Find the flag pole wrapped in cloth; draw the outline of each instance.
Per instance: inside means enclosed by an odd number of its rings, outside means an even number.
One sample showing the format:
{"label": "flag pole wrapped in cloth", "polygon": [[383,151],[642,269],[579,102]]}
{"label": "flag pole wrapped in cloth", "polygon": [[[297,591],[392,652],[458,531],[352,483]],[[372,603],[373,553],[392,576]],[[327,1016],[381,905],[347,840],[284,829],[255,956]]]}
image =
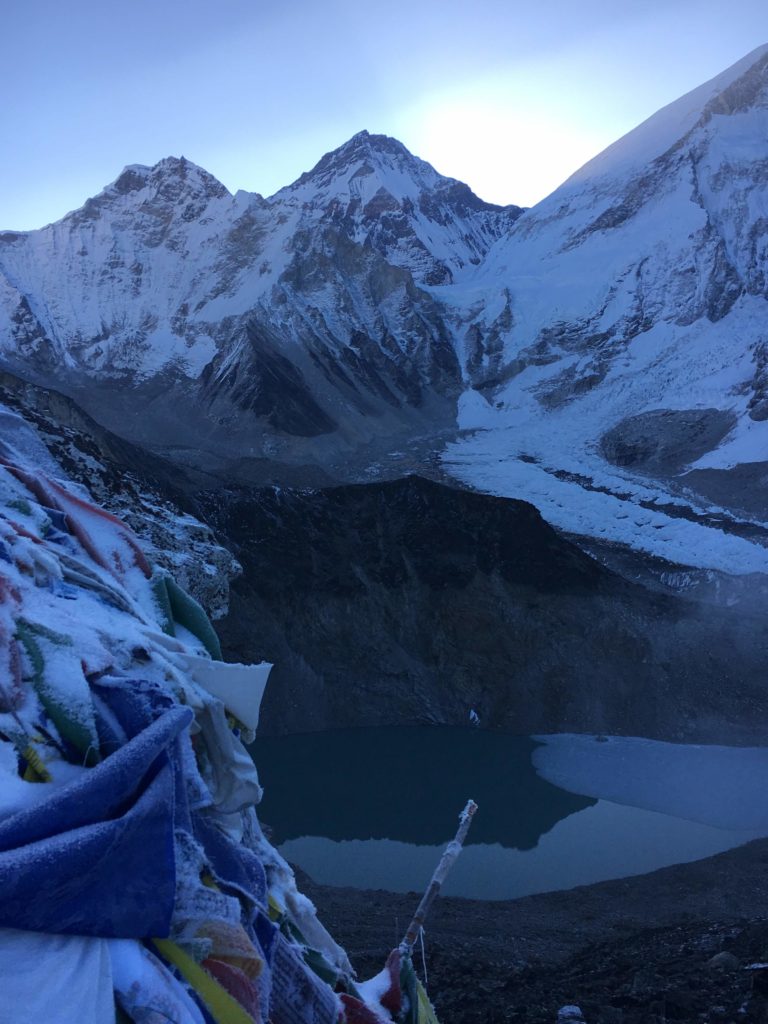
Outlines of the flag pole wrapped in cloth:
{"label": "flag pole wrapped in cloth", "polygon": [[[455,837],[447,846],[399,946],[392,950],[383,971],[360,988],[366,994],[370,993],[371,997],[366,1005],[362,1005],[354,996],[344,994],[340,997],[345,1007],[348,1024],[376,1024],[383,1020],[396,1021],[400,1024],[439,1024],[426,991],[413,969],[412,954],[415,943],[423,933],[424,922],[450,870],[461,852],[477,807],[473,800],[469,800],[459,817],[459,824]],[[372,1012],[371,1004],[375,1002],[376,1012]]]}
{"label": "flag pole wrapped in cloth", "polygon": [[399,949],[402,955],[407,956],[411,954],[430,909],[438,895],[447,875],[460,854],[478,805],[471,798],[467,803],[459,818],[460,823],[456,835],[446,848],[400,945]]}

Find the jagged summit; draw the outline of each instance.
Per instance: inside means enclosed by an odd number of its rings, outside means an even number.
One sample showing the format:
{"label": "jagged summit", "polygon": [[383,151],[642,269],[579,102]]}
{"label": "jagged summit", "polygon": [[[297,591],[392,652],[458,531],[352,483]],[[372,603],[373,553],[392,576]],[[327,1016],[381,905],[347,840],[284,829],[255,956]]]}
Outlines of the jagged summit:
{"label": "jagged summit", "polygon": [[202,184],[213,193],[229,194],[224,185],[205,169],[184,157],[168,156],[153,165],[134,164],[126,166],[116,180],[108,187],[120,192],[132,191],[147,185],[175,179],[185,182],[190,188]]}
{"label": "jagged summit", "polygon": [[325,154],[311,170],[302,174],[296,181],[281,192],[311,187],[325,187],[337,178],[344,176],[350,171],[362,175],[384,172],[395,169],[408,172],[421,183],[433,186],[441,176],[427,163],[416,157],[399,141],[386,135],[372,134],[364,130],[357,133],[349,140],[337,148]]}
{"label": "jagged summit", "polygon": [[399,202],[405,199],[415,200],[423,193],[433,191],[449,180],[438,174],[432,166],[410,153],[402,143],[385,135],[374,135],[362,130],[341,146],[325,154],[311,170],[301,175],[295,182],[276,193],[272,200],[306,202],[309,197],[323,201],[337,199],[342,202],[357,200],[367,203],[378,193],[387,195]]}
{"label": "jagged summit", "polygon": [[120,216],[121,212],[129,217],[142,211],[173,219],[177,217],[187,221],[201,217],[211,201],[231,199],[231,195],[224,185],[208,172],[184,157],[168,156],[152,166],[136,164],[126,166],[117,178],[94,197],[87,200],[82,207],[66,215],[59,224],[82,224],[105,217]]}
{"label": "jagged summit", "polygon": [[379,157],[389,156],[394,158],[421,164],[426,163],[415,156],[398,140],[393,137],[382,134],[372,133],[364,129],[355,134],[351,138],[336,149],[324,155],[313,170],[318,170],[323,163],[335,157],[346,158],[352,160],[362,155],[375,159]]}
{"label": "jagged summit", "polygon": [[375,134],[362,130],[336,149],[325,154],[311,170],[301,175],[295,182],[278,192],[273,198],[303,197],[310,193],[347,199],[351,197],[370,198],[378,193],[385,193],[399,200],[417,198],[425,193],[437,192],[460,205],[462,212],[510,210],[518,214],[521,208],[514,206],[504,207],[483,202],[466,184],[438,173],[432,165],[411,153],[400,141],[387,135]]}
{"label": "jagged summit", "polygon": [[157,203],[176,208],[188,219],[200,215],[210,201],[231,198],[230,193],[222,183],[206,170],[184,157],[167,156],[153,165],[133,164],[125,166],[116,179],[102,189],[100,193],[86,200],[82,206],[68,213],[59,220],[42,228],[28,231],[0,231],[0,239],[6,242],[18,240],[52,230],[63,224],[80,224],[100,218],[107,211],[115,211],[122,208],[132,209],[137,206],[152,206]]}
{"label": "jagged summit", "polygon": [[170,156],[162,159],[152,166],[137,164],[127,166],[113,183],[102,192],[100,196],[128,195],[146,190],[154,197],[176,202],[183,196],[202,198],[226,198],[231,194],[222,183],[206,170],[184,157]]}

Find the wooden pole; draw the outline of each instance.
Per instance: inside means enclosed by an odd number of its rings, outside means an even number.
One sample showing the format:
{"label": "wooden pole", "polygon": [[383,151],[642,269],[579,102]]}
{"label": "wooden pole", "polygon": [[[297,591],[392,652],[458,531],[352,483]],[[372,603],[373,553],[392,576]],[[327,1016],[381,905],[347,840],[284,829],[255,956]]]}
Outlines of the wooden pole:
{"label": "wooden pole", "polygon": [[436,898],[447,875],[460,853],[477,807],[473,800],[469,800],[459,818],[460,823],[456,835],[446,848],[399,947],[401,954],[410,955],[432,904]]}

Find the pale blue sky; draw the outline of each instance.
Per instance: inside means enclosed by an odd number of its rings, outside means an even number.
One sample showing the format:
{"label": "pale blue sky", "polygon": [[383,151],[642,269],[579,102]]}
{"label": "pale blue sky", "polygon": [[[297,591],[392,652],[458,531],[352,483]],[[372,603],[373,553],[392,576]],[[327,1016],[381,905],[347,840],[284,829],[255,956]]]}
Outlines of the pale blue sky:
{"label": "pale blue sky", "polygon": [[184,155],[216,175],[228,188],[273,193],[362,128],[395,136],[443,173],[466,181],[484,200],[532,205],[585,161],[660,107],[729,66],[768,38],[768,6],[764,0],[524,0],[368,0],[284,0],[279,4],[264,0],[134,0],[130,5],[88,0],[7,0],[3,7],[2,103],[0,107],[0,229],[32,229],[62,216],[113,180],[127,163],[151,164],[168,155]]}

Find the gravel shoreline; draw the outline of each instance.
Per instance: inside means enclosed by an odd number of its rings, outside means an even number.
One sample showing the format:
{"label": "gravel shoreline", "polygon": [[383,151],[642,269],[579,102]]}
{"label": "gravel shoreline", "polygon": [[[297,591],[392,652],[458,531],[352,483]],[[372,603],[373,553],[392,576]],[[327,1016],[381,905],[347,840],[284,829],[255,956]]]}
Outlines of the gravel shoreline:
{"label": "gravel shoreline", "polygon": [[[749,1023],[768,1020],[768,970],[753,969],[751,965],[768,960],[768,840],[757,840],[737,849],[690,864],[661,869],[650,874],[508,901],[480,901],[442,897],[433,909],[426,928],[426,959],[429,992],[442,1024],[556,1024],[558,1008],[571,1003],[581,1007],[587,1024],[656,1024],[664,1021]],[[378,972],[408,923],[421,895],[322,887],[298,871],[302,889],[313,900],[324,923],[346,949],[361,979]]]}

